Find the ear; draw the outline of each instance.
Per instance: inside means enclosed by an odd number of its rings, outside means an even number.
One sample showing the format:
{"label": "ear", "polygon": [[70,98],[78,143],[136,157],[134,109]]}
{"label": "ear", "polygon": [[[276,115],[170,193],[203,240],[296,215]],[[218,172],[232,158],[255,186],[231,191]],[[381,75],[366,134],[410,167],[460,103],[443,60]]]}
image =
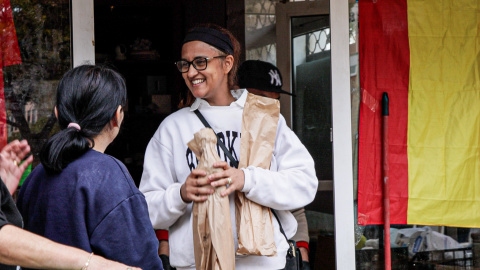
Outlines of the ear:
{"label": "ear", "polygon": [[57,119],[58,121],[58,113],[57,106],[55,106],[54,109],[55,116]]}
{"label": "ear", "polygon": [[123,109],[121,105],[120,104],[117,108],[117,109],[114,116],[111,121],[112,121],[113,128],[114,127],[120,127],[121,123],[122,123],[124,116]]}
{"label": "ear", "polygon": [[233,67],[234,61],[234,57],[232,55],[228,55],[225,57],[224,64],[224,68],[225,74],[228,74],[231,70]]}

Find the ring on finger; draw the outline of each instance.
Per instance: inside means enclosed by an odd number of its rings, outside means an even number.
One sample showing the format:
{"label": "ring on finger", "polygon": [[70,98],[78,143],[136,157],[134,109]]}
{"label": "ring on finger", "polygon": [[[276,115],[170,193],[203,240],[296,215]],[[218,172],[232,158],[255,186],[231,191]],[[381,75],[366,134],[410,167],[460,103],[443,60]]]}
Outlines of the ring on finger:
{"label": "ring on finger", "polygon": [[227,178],[227,180],[229,186],[232,182],[232,179],[230,178],[231,177]]}
{"label": "ring on finger", "polygon": [[13,162],[15,166],[18,166],[18,163],[15,159]]}

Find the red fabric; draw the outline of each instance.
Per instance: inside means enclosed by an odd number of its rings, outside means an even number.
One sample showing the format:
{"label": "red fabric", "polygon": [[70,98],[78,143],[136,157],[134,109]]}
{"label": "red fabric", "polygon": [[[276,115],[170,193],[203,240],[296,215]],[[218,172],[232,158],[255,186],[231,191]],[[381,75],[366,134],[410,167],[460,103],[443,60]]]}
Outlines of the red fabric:
{"label": "red fabric", "polygon": [[155,233],[157,237],[157,238],[159,241],[162,240],[168,240],[168,231],[166,230],[156,230]]}
{"label": "red fabric", "polygon": [[7,135],[6,112],[3,75],[3,67],[10,65],[21,64],[21,58],[18,44],[16,34],[10,2],[9,0],[0,0],[0,53],[1,57],[0,70],[0,149],[4,147],[7,143]]}
{"label": "red fabric", "polygon": [[295,243],[298,245],[296,246],[300,248],[301,247],[306,248],[308,252],[310,252],[309,247],[309,246],[308,242],[300,241]]}
{"label": "red fabric", "polygon": [[406,224],[408,195],[407,129],[408,115],[409,53],[407,15],[407,5],[406,0],[385,0],[381,1],[359,0],[359,61],[360,69],[361,99],[359,122],[358,207],[358,223],[362,225],[373,224],[383,224],[383,213],[381,163],[381,98],[384,91],[388,93],[390,106],[389,123],[389,140],[388,151],[390,194],[390,224]]}

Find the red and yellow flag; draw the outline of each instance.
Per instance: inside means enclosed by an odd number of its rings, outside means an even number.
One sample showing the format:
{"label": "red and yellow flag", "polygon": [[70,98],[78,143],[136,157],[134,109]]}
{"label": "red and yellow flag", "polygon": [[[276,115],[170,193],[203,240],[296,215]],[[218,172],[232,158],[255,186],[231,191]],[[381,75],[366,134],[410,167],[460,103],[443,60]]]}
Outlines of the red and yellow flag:
{"label": "red and yellow flag", "polygon": [[6,108],[4,90],[3,67],[11,65],[21,64],[21,57],[14,24],[13,15],[10,2],[9,0],[0,0],[0,149],[4,147],[7,143],[7,133],[6,112]]}
{"label": "red and yellow flag", "polygon": [[410,224],[441,225],[465,227],[480,227],[480,0],[359,0],[359,48],[362,101],[360,108],[359,141],[359,164],[358,223],[363,224],[383,224],[381,164],[381,119],[380,104],[382,93],[387,92],[390,100],[389,139],[390,223],[395,224]]}

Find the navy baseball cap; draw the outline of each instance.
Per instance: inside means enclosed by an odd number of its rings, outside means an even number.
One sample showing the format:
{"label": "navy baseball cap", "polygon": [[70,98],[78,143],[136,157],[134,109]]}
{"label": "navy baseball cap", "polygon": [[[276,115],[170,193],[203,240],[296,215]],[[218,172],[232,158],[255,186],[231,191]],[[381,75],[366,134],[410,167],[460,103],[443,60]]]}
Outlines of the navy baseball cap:
{"label": "navy baseball cap", "polygon": [[284,94],[293,95],[293,94],[282,89],[283,83],[281,74],[277,67],[270,63],[258,60],[245,60],[240,66],[237,72],[238,84],[239,88],[252,88],[257,89],[262,91],[273,92]]}

